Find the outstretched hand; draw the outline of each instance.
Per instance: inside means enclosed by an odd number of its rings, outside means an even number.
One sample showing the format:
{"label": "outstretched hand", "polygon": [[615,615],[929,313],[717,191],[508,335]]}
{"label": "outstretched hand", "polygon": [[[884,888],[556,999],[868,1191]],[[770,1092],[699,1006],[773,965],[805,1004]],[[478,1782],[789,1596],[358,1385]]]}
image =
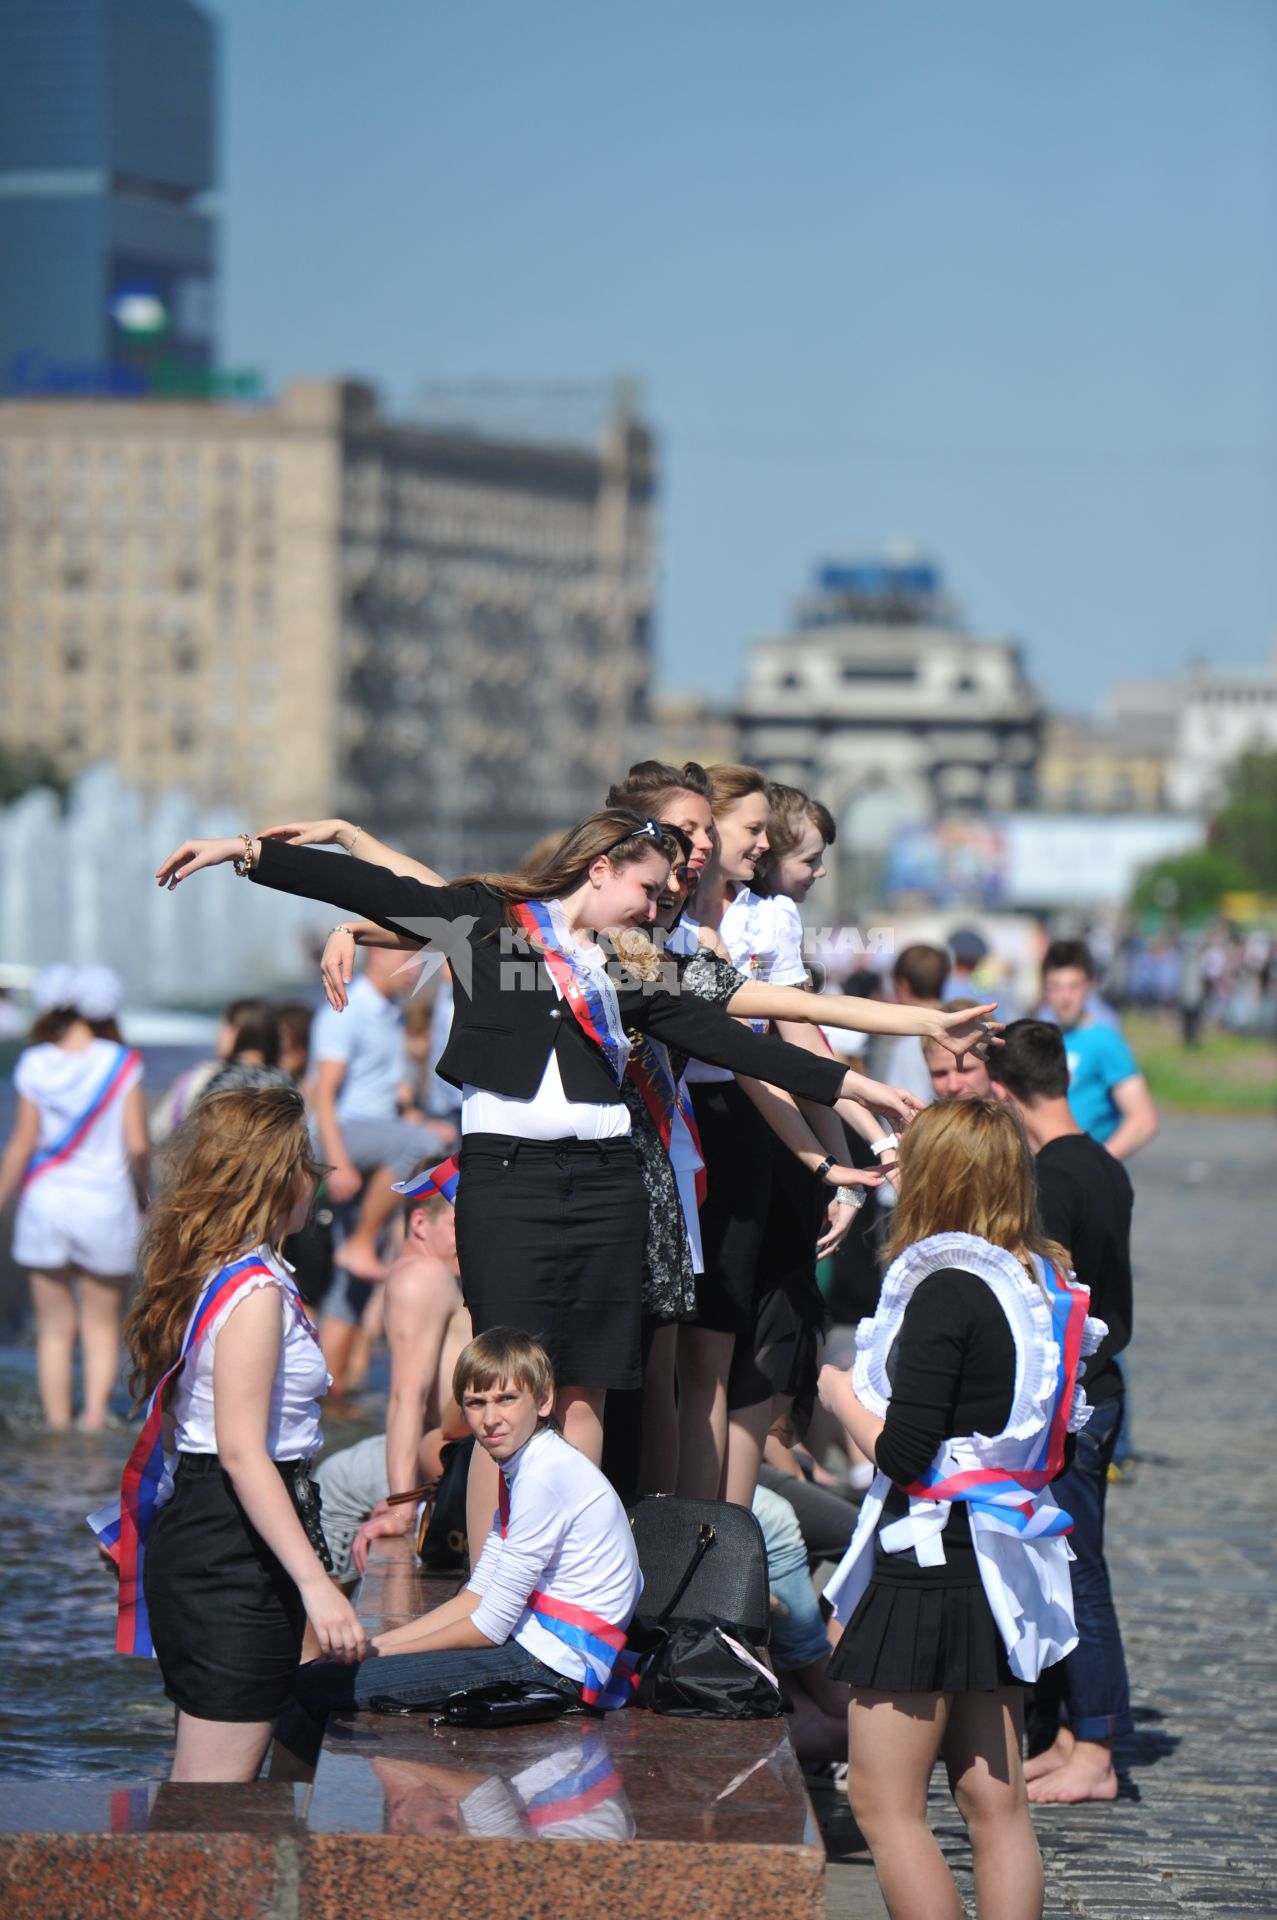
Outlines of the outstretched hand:
{"label": "outstretched hand", "polygon": [[155,876],[159,885],[171,891],[183,880],[204,869],[243,858],[245,849],[243,836],[215,839],[188,839],[163,861]]}
{"label": "outstretched hand", "polygon": [[1004,1023],[992,1021],[989,1016],[995,1012],[997,1003],[986,1004],[937,1016],[938,1028],[934,1036],[935,1042],[952,1052],[961,1066],[968,1051],[987,1063],[992,1048],[1004,1044],[1002,1036]]}

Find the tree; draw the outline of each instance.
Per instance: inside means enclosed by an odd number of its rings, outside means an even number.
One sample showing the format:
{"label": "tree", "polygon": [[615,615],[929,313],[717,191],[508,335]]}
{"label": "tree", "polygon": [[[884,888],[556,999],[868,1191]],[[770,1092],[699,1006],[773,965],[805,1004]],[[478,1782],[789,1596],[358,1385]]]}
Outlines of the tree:
{"label": "tree", "polygon": [[48,756],[40,752],[13,753],[0,748],[0,806],[9,806],[32,787],[43,786],[51,788],[64,800],[69,783],[58,771]]}
{"label": "tree", "polygon": [[1226,772],[1223,802],[1212,822],[1208,837],[1210,849],[1235,862],[1245,876],[1240,885],[1263,893],[1277,893],[1277,751],[1250,748]]}
{"label": "tree", "polygon": [[1200,921],[1216,911],[1223,894],[1247,889],[1250,884],[1245,871],[1236,860],[1211,845],[1164,859],[1142,872],[1135,884],[1132,899],[1136,911],[1142,913],[1173,913],[1186,922]]}

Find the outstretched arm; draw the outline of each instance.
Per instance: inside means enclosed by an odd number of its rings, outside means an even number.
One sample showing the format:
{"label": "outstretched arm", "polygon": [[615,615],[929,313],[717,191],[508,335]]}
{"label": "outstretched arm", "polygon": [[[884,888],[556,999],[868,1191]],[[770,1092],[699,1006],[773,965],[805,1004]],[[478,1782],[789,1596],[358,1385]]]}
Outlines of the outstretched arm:
{"label": "outstretched arm", "polygon": [[747,981],[725,1005],[733,1016],[800,1022],[842,1028],[865,1033],[920,1037],[943,1045],[959,1057],[984,1045],[992,1036],[987,1031],[996,1002],[948,1014],[936,1009],[918,1008],[857,996],[815,994],[801,987],[780,987]]}
{"label": "outstretched arm", "polygon": [[296,846],[316,846],[335,845],[348,854],[358,853],[358,857],[366,863],[382,867],[399,876],[416,879],[428,885],[446,885],[443,877],[432,868],[378,840],[364,829],[342,819],[335,818],[326,820],[287,823],[262,830],[260,838],[277,840]]}

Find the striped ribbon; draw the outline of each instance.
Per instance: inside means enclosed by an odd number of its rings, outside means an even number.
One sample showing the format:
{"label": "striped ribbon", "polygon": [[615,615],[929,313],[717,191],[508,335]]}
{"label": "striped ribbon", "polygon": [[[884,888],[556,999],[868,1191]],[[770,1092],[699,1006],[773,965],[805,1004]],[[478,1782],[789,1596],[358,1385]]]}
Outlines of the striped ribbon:
{"label": "striped ribbon", "polygon": [[699,1132],[690,1100],[681,1084],[675,1080],[667,1048],[664,1043],[641,1034],[634,1043],[627,1070],[630,1078],[638,1090],[661,1138],[666,1154],[670,1156],[676,1113],[686,1126],[696,1152],[702,1163],[695,1176],[695,1190],[698,1207],[704,1205],[707,1189],[707,1176]]}
{"label": "striped ribbon", "polygon": [[[605,1711],[626,1706],[638,1684],[637,1657],[626,1649],[626,1632],[592,1611],[536,1589],[528,1598],[527,1606],[542,1628],[582,1656],[593,1677],[582,1685],[582,1703]],[[506,1539],[510,1510],[509,1489],[503,1474],[499,1486],[498,1512],[501,1539]]]}
{"label": "striped ribbon", "polygon": [[60,1138],[32,1155],[23,1177],[24,1190],[41,1176],[71,1159],[97,1121],[123,1090],[132,1070],[141,1066],[140,1054],[122,1044],[116,1051],[104,1077],[95,1090],[86,1108],[64,1131]]}
{"label": "striped ribbon", "polygon": [[623,1078],[630,1049],[621,1025],[614,994],[609,1002],[598,974],[564,947],[555,928],[547,902],[535,901],[516,904],[512,912],[524,931],[534,937],[551,976],[582,1030],[602,1050],[618,1086]]}
{"label": "striped ribbon", "polygon": [[[172,1492],[163,1444],[164,1392],[196,1350],[214,1317],[234,1296],[265,1276],[278,1283],[279,1277],[256,1251],[224,1267],[208,1284],[188,1328],[178,1358],[157,1385],[149,1399],[141,1430],[124,1469],[119,1497],[87,1516],[87,1523],[120,1570],[115,1651],[146,1657],[154,1653],[143,1589],[143,1574],[146,1545],[156,1514]],[[317,1339],[296,1295],[289,1289],[289,1297],[302,1324]]]}

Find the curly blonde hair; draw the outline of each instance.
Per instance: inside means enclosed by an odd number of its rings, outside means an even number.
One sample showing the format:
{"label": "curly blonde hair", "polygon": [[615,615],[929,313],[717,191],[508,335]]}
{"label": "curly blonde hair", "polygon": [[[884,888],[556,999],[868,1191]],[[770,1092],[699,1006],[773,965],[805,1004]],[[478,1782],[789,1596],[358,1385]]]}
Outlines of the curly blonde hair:
{"label": "curly blonde hair", "polygon": [[886,1255],[888,1262],[916,1242],[940,1233],[961,1232],[975,1235],[1023,1259],[1034,1253],[1065,1275],[1073,1264],[1067,1250],[1045,1236],[1038,1212],[1032,1154],[1019,1119],[996,1098],[944,1101],[922,1111],[902,1134],[899,1151],[900,1197],[894,1212]]}
{"label": "curly blonde hair", "polygon": [[129,1386],[139,1401],[145,1398],[176,1360],[190,1315],[206,1278],[233,1258],[282,1237],[287,1218],[309,1179],[316,1182],[325,1170],[313,1157],[302,1095],[291,1087],[271,1087],[215,1093],[193,1108],[164,1157],[160,1192],[148,1211],[141,1248],[141,1287],[125,1323],[125,1337],[133,1363]]}

